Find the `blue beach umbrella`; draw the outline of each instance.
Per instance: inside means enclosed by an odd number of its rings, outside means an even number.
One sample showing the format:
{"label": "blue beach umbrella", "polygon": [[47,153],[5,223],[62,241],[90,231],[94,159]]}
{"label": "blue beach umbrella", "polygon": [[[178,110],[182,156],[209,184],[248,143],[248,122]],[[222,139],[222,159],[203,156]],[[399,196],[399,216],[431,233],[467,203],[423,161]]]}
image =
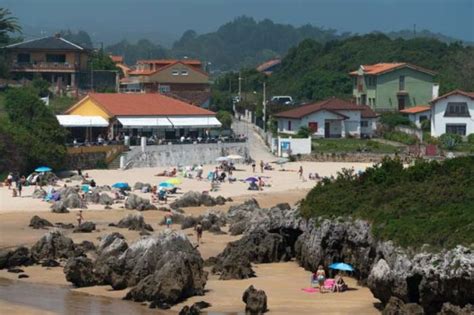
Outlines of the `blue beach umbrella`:
{"label": "blue beach umbrella", "polygon": [[111,186],[114,188],[122,189],[126,189],[129,188],[129,184],[125,182],[118,182],[114,184]]}
{"label": "blue beach umbrella", "polygon": [[49,172],[53,170],[49,167],[45,166],[41,166],[37,168],[36,167],[35,172]]}
{"label": "blue beach umbrella", "polygon": [[245,179],[245,181],[250,182],[256,182],[259,180],[255,177],[247,177],[249,178]]}
{"label": "blue beach umbrella", "polygon": [[330,269],[332,269],[344,271],[354,271],[354,268],[349,264],[344,263],[340,262],[338,263],[334,263],[329,266]]}
{"label": "blue beach umbrella", "polygon": [[168,188],[174,188],[174,185],[168,182],[161,182],[159,185],[159,187]]}

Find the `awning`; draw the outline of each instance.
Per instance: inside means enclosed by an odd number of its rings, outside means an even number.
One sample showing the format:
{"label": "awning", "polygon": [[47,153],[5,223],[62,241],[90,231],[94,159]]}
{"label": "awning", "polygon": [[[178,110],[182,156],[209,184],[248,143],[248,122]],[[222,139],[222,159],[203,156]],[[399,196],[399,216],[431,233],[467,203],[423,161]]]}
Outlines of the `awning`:
{"label": "awning", "polygon": [[215,127],[221,127],[221,123],[213,116],[199,116],[197,117],[169,117],[170,122],[172,123],[173,127],[178,128],[182,127],[203,128],[207,128],[206,127],[210,128]]}
{"label": "awning", "polygon": [[172,127],[171,122],[165,117],[117,117],[118,121],[121,123],[124,128],[148,128],[159,127],[168,128]]}
{"label": "awning", "polygon": [[107,120],[100,116],[91,116],[71,115],[55,115],[60,125],[64,127],[108,127],[108,123]]}

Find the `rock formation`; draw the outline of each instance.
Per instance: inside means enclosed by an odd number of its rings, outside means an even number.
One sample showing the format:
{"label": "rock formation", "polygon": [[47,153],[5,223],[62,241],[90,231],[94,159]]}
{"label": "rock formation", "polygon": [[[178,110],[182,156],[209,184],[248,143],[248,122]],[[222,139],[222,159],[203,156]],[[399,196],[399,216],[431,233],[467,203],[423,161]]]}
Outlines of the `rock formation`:
{"label": "rock formation", "polygon": [[194,191],[187,192],[181,197],[170,204],[171,209],[172,208],[195,207],[203,205],[204,206],[212,206],[225,204],[226,200],[224,197],[220,196],[214,198],[208,194],[205,194]]}
{"label": "rock formation", "polygon": [[120,228],[127,228],[130,230],[143,231],[141,230],[153,231],[153,229],[150,225],[145,223],[143,215],[140,213],[131,213],[133,214],[129,214],[124,218],[123,218],[118,222],[116,226]]}
{"label": "rock formation", "polygon": [[53,224],[47,220],[36,215],[31,218],[29,226],[33,228],[34,229],[42,229],[48,227],[53,227]]}
{"label": "rock formation", "polygon": [[244,291],[242,298],[243,302],[246,304],[245,311],[245,315],[260,315],[268,311],[267,302],[267,298],[266,293],[262,290],[257,290],[252,285]]}
{"label": "rock formation", "polygon": [[77,226],[73,231],[73,233],[90,233],[96,229],[96,227],[94,223],[89,221],[86,221]]}
{"label": "rock formation", "polygon": [[147,199],[142,198],[137,195],[133,194],[129,194],[126,199],[125,202],[125,208],[131,210],[136,210],[140,211],[149,210],[157,210],[156,206],[150,203],[151,202]]}
{"label": "rock formation", "polygon": [[75,251],[75,246],[71,238],[66,237],[58,230],[51,230],[40,238],[33,246],[31,249],[31,254],[32,258],[36,261],[47,259],[56,259],[73,257],[77,255]]}
{"label": "rock formation", "polygon": [[34,260],[31,256],[30,251],[28,248],[22,246],[15,249],[9,250],[0,250],[0,269],[10,268],[20,266],[26,266],[34,264]]}
{"label": "rock formation", "polygon": [[77,287],[81,287],[92,286],[97,284],[97,279],[94,273],[94,268],[92,260],[86,257],[72,257],[68,259],[68,260],[64,268],[64,273],[66,277],[66,280],[72,283]]}

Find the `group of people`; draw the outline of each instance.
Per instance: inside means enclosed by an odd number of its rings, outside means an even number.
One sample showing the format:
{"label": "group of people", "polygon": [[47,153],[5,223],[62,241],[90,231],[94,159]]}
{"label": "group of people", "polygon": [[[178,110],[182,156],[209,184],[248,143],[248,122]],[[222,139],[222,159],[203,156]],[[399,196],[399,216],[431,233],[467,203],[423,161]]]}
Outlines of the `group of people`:
{"label": "group of people", "polygon": [[[260,172],[263,173],[265,169],[266,170],[273,170],[273,167],[267,162],[265,163],[262,159],[259,164],[260,168]],[[252,172],[255,173],[256,173],[256,162],[254,161],[253,160],[251,165],[252,167]]]}
{"label": "group of people", "polygon": [[312,274],[311,279],[311,287],[318,287],[321,293],[334,292],[345,292],[348,288],[347,284],[343,281],[342,275],[338,274],[332,281],[328,281],[332,279],[327,279],[325,271],[323,266],[319,265],[316,271]]}
{"label": "group of people", "polygon": [[18,172],[12,173],[14,172],[10,172],[7,177],[5,181],[5,186],[7,186],[9,190],[12,190],[12,197],[17,197],[17,196],[21,197],[23,185],[24,186],[28,184],[27,180],[25,176],[20,176]]}

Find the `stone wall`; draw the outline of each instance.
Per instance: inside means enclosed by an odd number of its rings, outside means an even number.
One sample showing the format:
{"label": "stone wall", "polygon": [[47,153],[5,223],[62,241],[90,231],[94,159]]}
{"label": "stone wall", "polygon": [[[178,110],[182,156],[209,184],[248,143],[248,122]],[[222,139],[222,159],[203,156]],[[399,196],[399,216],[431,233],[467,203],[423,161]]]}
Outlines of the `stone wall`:
{"label": "stone wall", "polygon": [[95,169],[99,167],[105,165],[106,156],[106,152],[90,152],[92,153],[70,154],[66,155],[65,168],[67,169]]}
{"label": "stone wall", "polygon": [[157,145],[150,146],[146,146],[143,152],[142,147],[132,147],[130,151],[124,155],[124,168],[169,166],[201,164],[209,164],[216,163],[216,159],[221,156],[226,156],[232,154],[240,155],[246,158],[249,156],[247,142],[239,143],[220,143],[198,144]]}
{"label": "stone wall", "polygon": [[399,155],[391,154],[362,153],[352,152],[354,153],[318,153],[307,155],[296,156],[297,159],[303,161],[326,162],[336,162],[369,163],[377,163],[382,162],[383,158],[387,156],[393,158],[397,156],[407,163],[409,163],[415,158],[404,154],[397,154]]}

